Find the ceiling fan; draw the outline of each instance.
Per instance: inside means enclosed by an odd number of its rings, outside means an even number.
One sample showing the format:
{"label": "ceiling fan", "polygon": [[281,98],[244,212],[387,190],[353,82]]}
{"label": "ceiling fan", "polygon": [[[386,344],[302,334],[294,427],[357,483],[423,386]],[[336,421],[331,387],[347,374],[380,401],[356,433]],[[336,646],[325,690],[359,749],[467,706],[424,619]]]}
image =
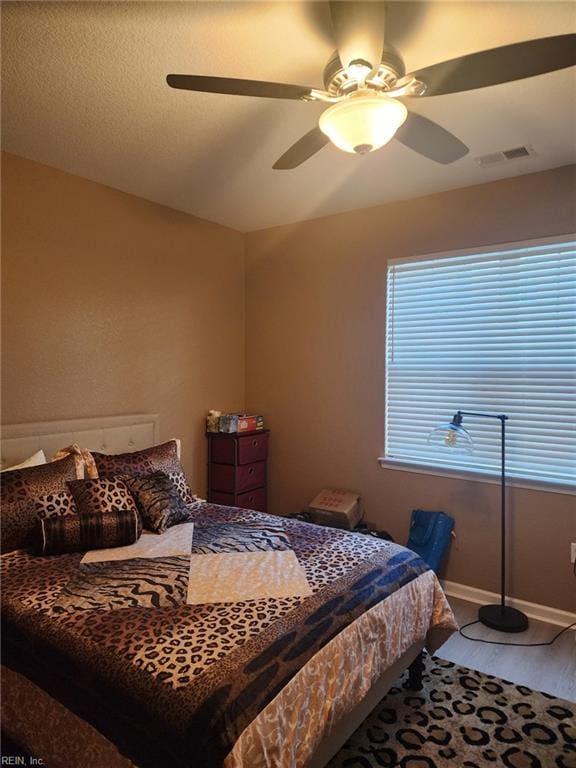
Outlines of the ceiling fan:
{"label": "ceiling fan", "polygon": [[303,136],[276,161],[273,168],[284,170],[299,166],[330,142],[345,151],[362,154],[378,149],[393,138],[427,158],[443,164],[452,163],[468,153],[468,147],[451,133],[433,121],[407,109],[402,99],[406,97],[424,97],[455,93],[517,80],[565,68],[576,64],[576,33],[531,40],[470,54],[429,66],[407,74],[401,55],[393,46],[385,42],[385,3],[360,0],[331,0],[329,6],[337,49],[323,70],[324,90],[298,85],[232,78],[177,74],[168,74],[167,83],[173,88],[204,92],[308,101],[319,101],[331,104],[320,116],[319,124]]}

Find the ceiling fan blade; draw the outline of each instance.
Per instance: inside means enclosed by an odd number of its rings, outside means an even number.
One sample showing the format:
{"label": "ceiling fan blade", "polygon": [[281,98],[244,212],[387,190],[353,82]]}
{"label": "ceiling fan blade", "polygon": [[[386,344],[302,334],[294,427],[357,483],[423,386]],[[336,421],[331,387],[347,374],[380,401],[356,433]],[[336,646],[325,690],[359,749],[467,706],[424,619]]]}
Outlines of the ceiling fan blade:
{"label": "ceiling fan blade", "polygon": [[169,74],[166,79],[169,86],[179,89],[213,93],[272,98],[301,100],[310,95],[312,88],[298,85],[232,78],[175,74]]}
{"label": "ceiling fan blade", "polygon": [[317,126],[303,136],[284,153],[276,162],[273,166],[273,169],[280,170],[286,170],[296,168],[307,160],[331,141]]}
{"label": "ceiling fan blade", "polygon": [[474,53],[426,67],[410,74],[427,85],[424,96],[433,96],[470,90],[530,77],[565,68],[576,64],[576,33],[532,40]]}
{"label": "ceiling fan blade", "polygon": [[385,4],[380,1],[365,2],[364,0],[330,0],[330,10],[335,41],[342,65],[346,68],[354,61],[363,61],[369,64],[372,69],[381,63],[384,42]]}
{"label": "ceiling fan blade", "polygon": [[395,138],[407,147],[428,158],[442,164],[449,164],[461,158],[469,152],[469,148],[451,133],[436,123],[418,114],[410,112],[406,120],[396,133]]}

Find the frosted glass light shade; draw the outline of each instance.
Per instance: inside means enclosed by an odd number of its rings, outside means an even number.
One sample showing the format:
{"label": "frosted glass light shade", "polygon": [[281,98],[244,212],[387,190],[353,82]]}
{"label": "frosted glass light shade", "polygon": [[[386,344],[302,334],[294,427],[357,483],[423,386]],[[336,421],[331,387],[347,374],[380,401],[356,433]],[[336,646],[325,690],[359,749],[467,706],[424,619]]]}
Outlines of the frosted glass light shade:
{"label": "frosted glass light shade", "polygon": [[320,116],[319,127],[332,143],[345,152],[363,154],[376,150],[390,141],[398,129],[405,121],[408,113],[406,107],[398,100],[370,90],[358,90],[346,99],[331,106]]}
{"label": "frosted glass light shade", "polygon": [[463,427],[452,422],[438,426],[433,429],[428,436],[427,442],[429,446],[448,450],[455,454],[473,454],[473,442],[468,432]]}

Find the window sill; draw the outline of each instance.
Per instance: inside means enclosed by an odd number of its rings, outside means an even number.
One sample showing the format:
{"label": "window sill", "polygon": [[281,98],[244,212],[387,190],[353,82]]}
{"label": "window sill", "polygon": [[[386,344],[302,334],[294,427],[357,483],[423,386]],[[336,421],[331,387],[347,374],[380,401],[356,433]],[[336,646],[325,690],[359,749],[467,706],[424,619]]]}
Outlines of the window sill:
{"label": "window sill", "polygon": [[[468,480],[500,486],[500,476],[485,474],[462,469],[456,469],[405,461],[383,457],[379,457],[378,462],[381,468],[390,470],[437,476],[464,480]],[[553,481],[532,480],[506,475],[506,486],[569,495],[576,495],[576,486],[558,483]]]}

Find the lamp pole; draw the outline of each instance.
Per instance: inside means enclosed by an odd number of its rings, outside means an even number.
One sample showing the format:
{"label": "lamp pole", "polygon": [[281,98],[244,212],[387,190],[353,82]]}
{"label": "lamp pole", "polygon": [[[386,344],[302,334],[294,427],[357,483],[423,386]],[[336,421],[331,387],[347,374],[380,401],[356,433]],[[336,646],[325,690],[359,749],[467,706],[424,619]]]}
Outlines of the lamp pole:
{"label": "lamp pole", "polygon": [[501,603],[502,611],[505,607],[505,594],[506,586],[505,582],[506,562],[506,505],[505,450],[505,428],[507,416],[500,414],[501,426]]}
{"label": "lamp pole", "polygon": [[508,416],[504,414],[494,414],[482,412],[471,412],[458,410],[451,423],[456,427],[460,427],[465,416],[499,419],[501,426],[501,542],[500,604],[482,606],[479,610],[478,616],[480,621],[487,626],[500,631],[514,633],[523,631],[528,628],[528,620],[525,614],[518,610],[506,605],[505,599],[506,585],[506,468],[505,457],[506,434],[505,427]]}

